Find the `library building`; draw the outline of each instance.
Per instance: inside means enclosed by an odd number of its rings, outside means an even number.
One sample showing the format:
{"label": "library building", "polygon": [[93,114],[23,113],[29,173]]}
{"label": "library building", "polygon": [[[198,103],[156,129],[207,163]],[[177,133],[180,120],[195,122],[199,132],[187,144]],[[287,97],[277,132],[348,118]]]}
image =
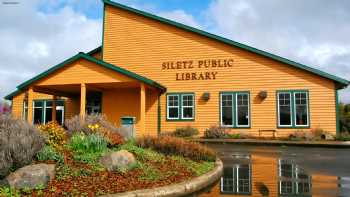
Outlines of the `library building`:
{"label": "library building", "polygon": [[191,126],[197,128],[202,136],[207,128],[215,125],[227,128],[231,133],[243,133],[255,136],[262,134],[283,137],[300,130],[323,129],[335,135],[339,131],[338,118],[338,91],[348,86],[349,81],[319,70],[223,37],[108,0],[103,0],[104,6],[102,42],[101,46],[89,52],[81,52],[52,67],[17,86],[16,90],[5,98],[12,101],[12,112],[16,117],[24,119],[33,124],[43,124],[56,119],[61,124],[73,116],[100,113],[105,115],[109,121],[119,126],[126,123],[134,125],[137,136],[148,135],[158,135],[163,132],[170,132],[179,127]]}

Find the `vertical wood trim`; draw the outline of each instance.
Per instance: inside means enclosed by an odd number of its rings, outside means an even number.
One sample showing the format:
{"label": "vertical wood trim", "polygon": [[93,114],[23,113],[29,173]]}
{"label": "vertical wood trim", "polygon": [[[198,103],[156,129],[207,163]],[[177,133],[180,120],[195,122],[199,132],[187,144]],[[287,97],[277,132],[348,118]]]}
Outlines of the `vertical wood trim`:
{"label": "vertical wood trim", "polygon": [[56,121],[56,104],[57,96],[53,95],[52,102],[52,121]]}
{"label": "vertical wood trim", "polygon": [[139,120],[140,124],[140,133],[145,134],[145,127],[146,111],[146,88],[144,83],[141,83],[140,92],[140,122]]}
{"label": "vertical wood trim", "polygon": [[32,124],[33,122],[33,108],[34,92],[32,87],[31,86],[28,90],[28,120],[27,118],[28,122],[28,123]]}
{"label": "vertical wood trim", "polygon": [[85,108],[86,104],[86,84],[84,83],[81,84],[80,99],[80,116],[82,120],[85,118],[85,114],[86,112]]}

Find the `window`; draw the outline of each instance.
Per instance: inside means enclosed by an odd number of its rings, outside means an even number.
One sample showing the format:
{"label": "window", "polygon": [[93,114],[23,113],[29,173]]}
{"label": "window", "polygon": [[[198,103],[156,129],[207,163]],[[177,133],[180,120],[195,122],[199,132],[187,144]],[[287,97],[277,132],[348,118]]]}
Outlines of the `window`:
{"label": "window", "polygon": [[[34,106],[33,107],[33,123],[36,124],[45,124],[51,121],[52,121],[52,100],[37,100],[33,102]],[[63,125],[64,121],[64,102],[60,100],[58,101],[56,101],[56,120],[59,124]]]}
{"label": "window", "polygon": [[182,113],[182,119],[193,119],[194,115],[194,95],[192,94],[183,94],[182,96],[181,94],[182,104],[182,110],[181,115]]}
{"label": "window", "polygon": [[179,107],[180,109],[179,102],[179,95],[168,95],[167,98],[167,113],[168,117],[166,118],[171,119],[179,119]]}
{"label": "window", "polygon": [[237,108],[236,113],[236,117],[237,127],[242,127],[249,126],[249,94],[245,93],[237,93],[236,96],[236,106]]}
{"label": "window", "polygon": [[289,93],[280,93],[278,94],[279,116],[279,126],[291,126],[292,122],[291,99],[291,94]]}
{"label": "window", "polygon": [[178,93],[180,94],[168,94],[167,97],[167,119],[170,120],[193,120],[195,115],[195,101],[194,94],[182,93]]}
{"label": "window", "polygon": [[281,196],[291,195],[295,195],[302,196],[310,195],[311,189],[311,177],[292,160],[283,159],[279,159],[279,192]]}
{"label": "window", "polygon": [[224,167],[224,173],[221,179],[221,192],[223,193],[238,194],[250,194],[251,192],[251,165],[249,164],[236,164],[236,165],[228,167]]}
{"label": "window", "polygon": [[250,108],[249,110],[250,102],[249,93],[245,92],[234,92],[232,93],[221,93],[220,97],[221,113],[220,117],[221,121],[221,126],[228,127],[249,127],[250,125]]}
{"label": "window", "polygon": [[277,96],[278,112],[278,126],[281,127],[308,127],[309,125],[309,121],[308,98],[308,92],[306,91],[285,91],[281,92],[278,92]]}
{"label": "window", "polygon": [[308,97],[306,92],[296,92],[294,93],[295,107],[295,125],[298,126],[308,126]]}

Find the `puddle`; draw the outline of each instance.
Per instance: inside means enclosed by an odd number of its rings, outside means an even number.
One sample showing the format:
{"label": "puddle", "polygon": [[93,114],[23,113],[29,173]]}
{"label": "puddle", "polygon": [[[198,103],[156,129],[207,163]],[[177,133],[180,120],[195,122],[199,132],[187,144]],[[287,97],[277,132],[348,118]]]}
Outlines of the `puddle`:
{"label": "puddle", "polygon": [[[350,196],[350,176],[341,176],[331,175],[334,169],[327,171],[328,167],[330,170],[333,166],[323,166],[322,163],[314,166],[322,166],[322,172],[312,168],[312,162],[309,162],[307,166],[310,171],[306,170],[303,166],[303,161],[312,160],[312,157],[319,157],[322,153],[315,154],[303,153],[301,158],[300,152],[285,152],[272,148],[266,152],[273,154],[263,154],[261,151],[257,152],[251,151],[251,154],[247,151],[242,152],[238,151],[226,152],[220,155],[224,163],[224,173],[218,183],[202,192],[193,196],[206,197],[211,197],[250,196],[261,196],[282,197],[299,196],[306,197],[310,196],[321,197],[343,197]],[[342,157],[339,161],[335,160],[333,162],[344,162]],[[329,152],[334,155],[337,151],[335,149],[335,153]],[[344,166],[350,166],[345,163]],[[239,150],[243,150],[241,146]]]}

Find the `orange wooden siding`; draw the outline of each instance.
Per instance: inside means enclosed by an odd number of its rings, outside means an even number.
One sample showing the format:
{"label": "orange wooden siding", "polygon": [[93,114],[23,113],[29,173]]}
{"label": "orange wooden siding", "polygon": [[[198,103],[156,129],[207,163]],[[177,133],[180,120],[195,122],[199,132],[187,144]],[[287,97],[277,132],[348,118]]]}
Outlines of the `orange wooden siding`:
{"label": "orange wooden siding", "polygon": [[[124,89],[120,89],[105,91],[103,93],[102,108],[102,112],[107,116],[108,120],[114,123],[119,127],[121,123],[120,118],[124,116],[132,116],[136,117],[136,131],[139,131],[140,127],[139,121],[140,119],[140,88],[126,88]],[[151,89],[146,89],[146,133],[142,133],[138,132],[136,134],[137,136],[148,135],[156,135],[157,129],[157,111],[155,106],[157,103],[156,91]]]}
{"label": "orange wooden siding", "polygon": [[47,77],[37,83],[36,85],[58,85],[77,84],[84,83],[88,84],[97,83],[102,83],[125,82],[131,82],[136,80],[130,78],[126,76],[112,71],[108,69],[104,68],[86,60],[79,60],[59,70]]}
{"label": "orange wooden siding", "polygon": [[[254,134],[260,129],[276,129],[276,90],[282,90],[305,89],[309,90],[311,123],[311,128],[320,127],[335,134],[336,130],[335,95],[335,87],[334,82],[270,59],[247,51],[224,44],[193,33],[189,32],[106,5],[105,11],[103,54],[103,60],[122,67],[154,80],[167,87],[167,92],[194,92],[196,97],[196,108],[195,121],[191,122],[166,122],[166,99],[164,94],[161,98],[162,131],[171,131],[180,126],[191,125],[198,128],[202,132],[211,125],[219,123],[219,91],[250,91],[251,103],[251,128],[233,130],[242,132],[247,131]],[[234,59],[234,67],[226,69],[196,69],[174,70],[162,70],[162,62],[175,61],[215,59]],[[175,81],[175,72],[205,72],[212,71],[218,72],[216,80],[200,81]],[[257,99],[257,94],[264,89],[268,92],[268,97],[262,102]],[[286,135],[297,129],[278,129],[278,136]],[[210,92],[210,100],[206,102],[198,100],[204,92]]]}

